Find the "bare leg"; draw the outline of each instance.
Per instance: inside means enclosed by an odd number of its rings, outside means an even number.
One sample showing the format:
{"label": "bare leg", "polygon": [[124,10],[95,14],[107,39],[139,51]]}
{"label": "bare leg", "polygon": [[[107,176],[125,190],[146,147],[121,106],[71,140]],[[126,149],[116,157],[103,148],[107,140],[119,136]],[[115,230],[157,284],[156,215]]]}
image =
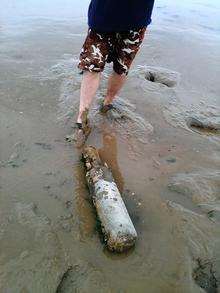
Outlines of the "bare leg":
{"label": "bare leg", "polygon": [[105,98],[104,105],[106,105],[111,104],[111,103],[119,92],[124,84],[126,80],[127,76],[125,75],[120,75],[115,72],[113,72],[109,78],[108,82],[108,86],[107,93]]}
{"label": "bare leg", "polygon": [[100,73],[85,71],[83,74],[82,83],[81,83],[80,102],[79,113],[77,121],[79,123],[83,122],[82,121],[82,115],[85,110],[89,108],[91,104],[99,86],[100,80]]}

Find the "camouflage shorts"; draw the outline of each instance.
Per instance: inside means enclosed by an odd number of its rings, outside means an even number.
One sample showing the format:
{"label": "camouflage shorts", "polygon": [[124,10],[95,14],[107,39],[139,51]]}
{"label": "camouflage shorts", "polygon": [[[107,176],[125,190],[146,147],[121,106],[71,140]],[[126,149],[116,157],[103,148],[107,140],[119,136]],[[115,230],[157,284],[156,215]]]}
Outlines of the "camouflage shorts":
{"label": "camouflage shorts", "polygon": [[124,32],[116,33],[99,33],[89,29],[87,36],[80,55],[80,59],[78,67],[82,70],[87,70],[91,72],[103,72],[106,62],[108,63],[113,62],[113,68],[115,72],[121,75],[126,74],[127,75],[130,67],[137,53],[144,38],[146,27],[136,30],[132,30]]}

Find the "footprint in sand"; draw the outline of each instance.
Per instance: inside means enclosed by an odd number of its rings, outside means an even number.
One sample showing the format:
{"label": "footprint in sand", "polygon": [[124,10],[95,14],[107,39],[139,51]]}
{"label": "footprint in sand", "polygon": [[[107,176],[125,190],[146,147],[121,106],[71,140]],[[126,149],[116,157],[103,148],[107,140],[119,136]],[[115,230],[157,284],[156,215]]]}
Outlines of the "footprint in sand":
{"label": "footprint in sand", "polygon": [[189,117],[187,120],[187,126],[194,131],[198,132],[202,134],[211,135],[216,135],[220,134],[220,116],[218,117],[205,117],[199,116],[201,117]]}
{"label": "footprint in sand", "polygon": [[137,72],[136,73],[143,75],[146,80],[151,82],[163,85],[167,87],[174,87],[179,84],[180,78],[180,73],[161,67],[156,67],[143,65],[139,65],[137,70],[133,73]]}
{"label": "footprint in sand", "polygon": [[99,292],[100,288],[102,288],[102,292],[108,292],[110,291],[110,287],[102,272],[97,269],[97,267],[96,267],[91,264],[87,263],[82,263],[69,267],[68,269],[64,274],[56,291],[56,293],[60,293],[85,292],[83,293],[90,292]]}
{"label": "footprint in sand", "polygon": [[180,127],[186,130],[198,133],[198,134],[208,136],[214,140],[218,141],[220,136],[220,108],[217,106],[209,105],[207,104],[185,105],[178,101],[173,102],[171,101],[168,106],[164,106],[163,113],[166,121],[170,124],[175,127]]}

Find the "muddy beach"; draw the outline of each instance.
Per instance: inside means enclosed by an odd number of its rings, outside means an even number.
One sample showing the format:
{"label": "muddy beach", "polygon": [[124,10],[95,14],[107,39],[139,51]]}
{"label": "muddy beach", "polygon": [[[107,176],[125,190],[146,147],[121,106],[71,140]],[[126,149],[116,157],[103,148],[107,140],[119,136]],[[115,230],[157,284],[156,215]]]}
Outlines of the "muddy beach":
{"label": "muddy beach", "polygon": [[77,111],[81,77],[76,66],[80,49],[87,30],[86,19],[87,1],[39,1],[29,0],[29,5],[24,1],[2,0],[0,4],[0,223],[0,293],[20,293],[125,292],[176,293],[183,292],[220,292],[220,84],[220,24],[219,20],[220,6],[217,1],[186,1],[182,4],[177,4],[172,1],[157,1],[152,24],[138,56],[129,75],[128,82],[115,103],[119,112],[114,115],[101,116],[98,111],[99,102],[105,93],[106,83],[111,67],[107,67],[103,75],[102,83],[90,113],[93,129],[88,142],[98,148],[101,158],[109,164],[138,234],[138,240],[134,249],[122,255],[110,253],[105,247],[98,229],[95,211],[86,185],[85,174],[80,156],[71,143],[65,142],[65,136],[72,134],[72,128]]}

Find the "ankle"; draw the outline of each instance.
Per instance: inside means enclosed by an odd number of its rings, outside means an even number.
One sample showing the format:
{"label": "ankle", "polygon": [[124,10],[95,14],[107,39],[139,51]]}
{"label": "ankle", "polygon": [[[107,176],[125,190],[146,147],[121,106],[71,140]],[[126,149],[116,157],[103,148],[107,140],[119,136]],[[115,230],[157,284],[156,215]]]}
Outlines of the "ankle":
{"label": "ankle", "polygon": [[103,102],[104,106],[111,104],[114,99],[115,98],[107,98],[107,96],[104,100],[104,104]]}
{"label": "ankle", "polygon": [[83,121],[83,116],[86,110],[87,109],[82,109],[84,110],[80,110],[77,118],[77,123],[82,123]]}
{"label": "ankle", "polygon": [[82,124],[82,120],[81,116],[78,116],[76,123],[78,123]]}

